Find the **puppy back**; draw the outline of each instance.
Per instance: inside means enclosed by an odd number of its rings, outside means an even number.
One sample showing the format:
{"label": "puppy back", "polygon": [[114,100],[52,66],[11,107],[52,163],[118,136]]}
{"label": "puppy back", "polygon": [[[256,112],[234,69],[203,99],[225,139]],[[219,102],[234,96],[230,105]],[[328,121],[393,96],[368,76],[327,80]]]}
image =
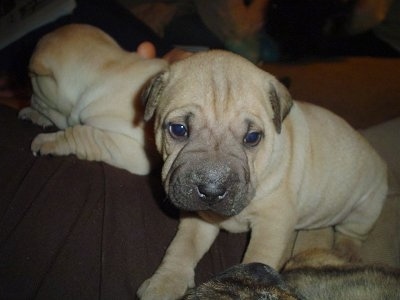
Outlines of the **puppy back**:
{"label": "puppy back", "polygon": [[59,28],[47,34],[41,38],[37,44],[29,64],[29,72],[35,74],[44,76],[52,74],[52,70],[63,62],[68,62],[73,55],[79,51],[84,52],[84,48],[92,47],[92,43],[96,45],[107,45],[107,47],[111,47],[120,48],[116,42],[111,37],[101,30],[93,26],[84,24],[71,24]]}

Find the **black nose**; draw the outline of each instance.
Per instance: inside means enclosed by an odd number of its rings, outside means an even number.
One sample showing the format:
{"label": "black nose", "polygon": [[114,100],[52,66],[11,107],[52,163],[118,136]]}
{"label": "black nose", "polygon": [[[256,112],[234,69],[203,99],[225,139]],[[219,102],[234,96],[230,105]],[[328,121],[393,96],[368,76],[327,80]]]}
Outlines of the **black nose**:
{"label": "black nose", "polygon": [[219,185],[214,183],[211,183],[207,184],[202,184],[197,186],[198,191],[200,198],[206,202],[210,203],[213,202],[217,202],[220,200],[224,199],[227,193],[227,189],[223,185]]}

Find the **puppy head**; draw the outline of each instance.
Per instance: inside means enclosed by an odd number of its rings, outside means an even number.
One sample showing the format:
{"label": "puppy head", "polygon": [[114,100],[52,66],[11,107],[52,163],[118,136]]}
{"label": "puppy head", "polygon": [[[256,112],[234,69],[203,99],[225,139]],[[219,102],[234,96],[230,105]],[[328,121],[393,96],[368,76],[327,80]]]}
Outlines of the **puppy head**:
{"label": "puppy head", "polygon": [[253,197],[258,176],[267,166],[273,151],[274,140],[282,132],[282,123],[291,108],[292,101],[286,89],[274,77],[258,68],[248,61],[237,55],[223,51],[211,51],[203,53],[199,53],[174,64],[166,71],[156,76],[142,95],[146,103],[145,114],[146,121],[155,116],[156,144],[164,160],[162,176],[165,189],[171,201],[179,208],[192,211],[206,210],[225,216],[236,215],[245,208]]}

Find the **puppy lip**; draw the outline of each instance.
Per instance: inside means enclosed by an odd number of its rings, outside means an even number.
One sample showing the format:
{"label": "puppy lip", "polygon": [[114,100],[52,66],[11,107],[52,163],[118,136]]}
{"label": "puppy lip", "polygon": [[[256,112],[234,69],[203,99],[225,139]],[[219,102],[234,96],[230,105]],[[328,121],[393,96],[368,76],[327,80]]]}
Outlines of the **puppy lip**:
{"label": "puppy lip", "polygon": [[219,202],[220,203],[213,203],[208,205],[203,203],[199,206],[201,207],[193,208],[189,208],[188,211],[202,211],[211,212],[220,216],[226,217],[230,217],[234,216],[238,214],[242,211],[242,209],[238,209],[234,207],[231,206],[233,205],[225,205]]}
{"label": "puppy lip", "polygon": [[236,209],[232,208],[227,210],[225,209],[214,209],[212,208],[208,211],[210,211],[221,216],[226,217],[231,217],[236,215],[240,213],[241,211],[242,210],[238,211]]}
{"label": "puppy lip", "polygon": [[244,207],[235,207],[231,202],[226,199],[222,199],[216,202],[208,202],[204,201],[199,197],[196,199],[191,199],[194,201],[182,201],[179,197],[175,197],[172,193],[168,196],[170,200],[175,207],[184,211],[197,212],[205,211],[211,212],[224,217],[231,217],[236,215],[240,213]]}
{"label": "puppy lip", "polygon": [[222,217],[232,217],[240,213],[240,211],[237,211],[233,209],[231,210],[226,210],[214,209],[210,207],[211,208],[197,209],[184,209],[182,210],[193,212],[211,212]]}

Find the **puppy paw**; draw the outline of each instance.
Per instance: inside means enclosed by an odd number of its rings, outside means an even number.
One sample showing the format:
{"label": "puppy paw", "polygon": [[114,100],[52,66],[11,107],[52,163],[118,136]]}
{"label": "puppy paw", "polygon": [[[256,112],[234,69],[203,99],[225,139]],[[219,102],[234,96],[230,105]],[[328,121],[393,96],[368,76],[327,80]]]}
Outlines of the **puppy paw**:
{"label": "puppy paw", "polygon": [[159,272],[159,271],[144,282],[142,284],[138,290],[137,294],[141,300],[169,300],[180,299],[185,293],[187,289],[194,286],[194,272],[187,273],[189,272]]}
{"label": "puppy paw", "polygon": [[66,155],[70,154],[69,148],[63,139],[63,131],[52,133],[45,133],[37,135],[32,142],[31,147],[32,152],[35,156],[40,155],[51,155],[49,154],[58,155]]}
{"label": "puppy paw", "polygon": [[53,126],[53,123],[46,117],[37,111],[30,107],[26,107],[21,110],[18,115],[18,118],[22,120],[26,120],[43,127],[44,128],[48,127]]}

